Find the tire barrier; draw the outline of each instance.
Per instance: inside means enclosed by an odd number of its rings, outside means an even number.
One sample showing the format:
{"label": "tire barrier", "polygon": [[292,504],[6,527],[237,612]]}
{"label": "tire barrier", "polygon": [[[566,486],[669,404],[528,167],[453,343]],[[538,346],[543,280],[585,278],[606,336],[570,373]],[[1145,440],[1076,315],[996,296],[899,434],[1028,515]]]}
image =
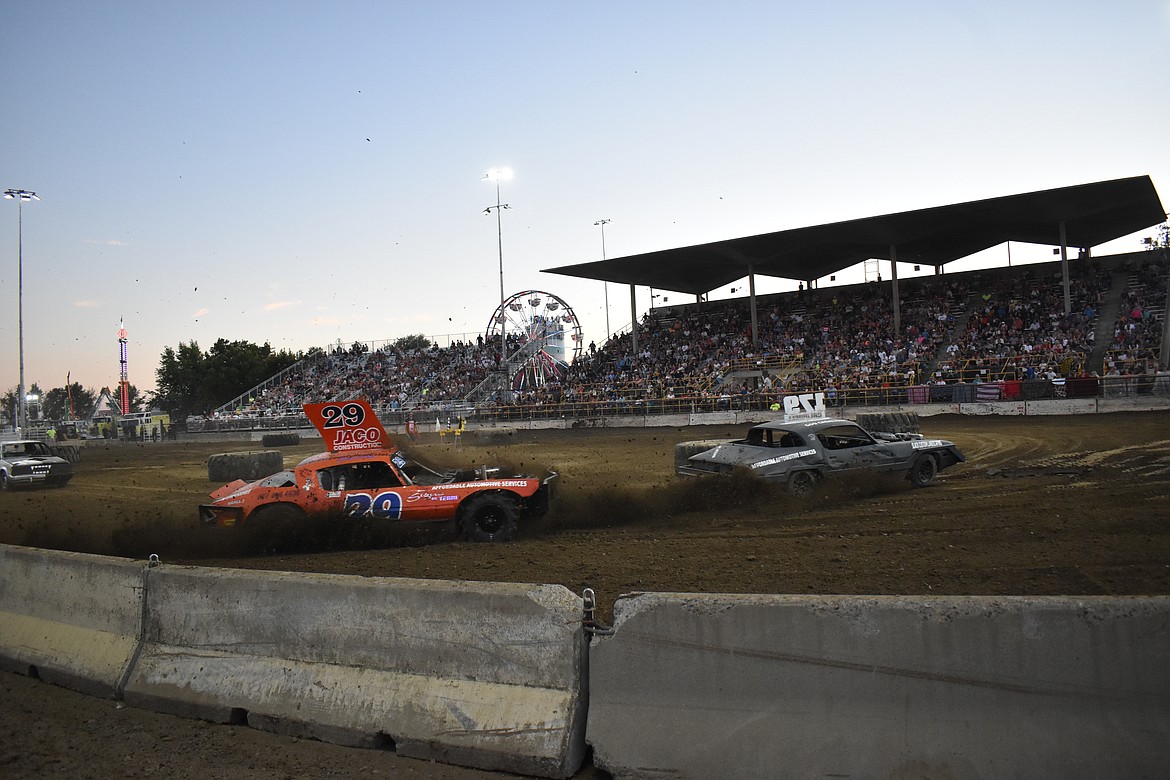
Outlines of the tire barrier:
{"label": "tire barrier", "polygon": [[55,685],[106,698],[115,698],[137,648],[142,609],[143,565],[128,560],[77,553],[54,552],[0,544],[0,668],[38,678]]}
{"label": "tire barrier", "polygon": [[616,601],[613,635],[594,638],[590,653],[590,706],[587,736],[597,766],[619,778],[932,777],[1162,777],[1170,761],[1170,668],[1165,647],[1170,631],[1170,597],[837,597],[641,594]]}
{"label": "tire barrier", "polygon": [[286,432],[282,433],[276,433],[264,434],[261,439],[263,446],[267,448],[276,447],[296,446],[300,444],[300,437],[299,433],[293,432]]}
{"label": "tire barrier", "polygon": [[79,444],[72,443],[49,444],[50,453],[66,460],[72,463],[80,463],[82,448]]}
{"label": "tire barrier", "polygon": [[561,586],[433,581],[160,566],[148,572],[142,650],[124,690],[126,703],[153,710],[357,746],[392,747],[401,755],[529,775],[563,778],[571,776],[584,760],[585,698],[582,679],[586,656],[582,600]]}
{"label": "tire barrier", "polygon": [[900,433],[917,433],[921,431],[920,422],[918,414],[913,412],[890,412],[886,413],[858,413],[856,420],[857,424],[864,429],[871,432]]}
{"label": "tire barrier", "polygon": [[211,455],[208,459],[208,480],[223,483],[241,479],[249,481],[261,479],[284,470],[282,452],[275,450],[236,452]]}

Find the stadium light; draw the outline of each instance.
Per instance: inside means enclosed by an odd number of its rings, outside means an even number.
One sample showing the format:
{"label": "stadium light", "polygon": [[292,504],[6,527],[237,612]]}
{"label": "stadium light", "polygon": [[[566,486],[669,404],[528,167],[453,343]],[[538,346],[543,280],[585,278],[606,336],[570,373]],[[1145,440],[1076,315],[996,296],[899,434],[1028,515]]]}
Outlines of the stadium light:
{"label": "stadium light", "polygon": [[17,392],[18,408],[16,423],[22,430],[27,429],[27,401],[25,397],[24,374],[23,313],[23,268],[22,245],[22,208],[24,202],[32,200],[40,200],[36,193],[21,189],[5,189],[3,196],[6,200],[17,200],[18,206],[18,330],[19,352],[19,376]]}
{"label": "stadium light", "polygon": [[[601,239],[602,261],[606,261],[605,236],[605,225],[613,221],[607,218],[596,221],[593,226],[599,226],[601,230]],[[608,291],[608,282],[603,280],[605,295],[605,307],[606,321],[607,343],[610,338],[610,325],[609,314]]]}
{"label": "stadium light", "polygon": [[[491,169],[484,174],[482,180],[491,181],[495,183],[497,198],[496,205],[485,208],[483,214],[489,214],[495,209],[497,220],[498,246],[499,258],[500,302],[501,319],[506,318],[503,309],[505,301],[502,247],[502,230],[501,211],[511,207],[507,204],[501,203],[500,192],[500,182],[511,179],[513,175],[512,169],[505,167]],[[505,323],[501,320],[501,355],[506,356],[506,342]]]}

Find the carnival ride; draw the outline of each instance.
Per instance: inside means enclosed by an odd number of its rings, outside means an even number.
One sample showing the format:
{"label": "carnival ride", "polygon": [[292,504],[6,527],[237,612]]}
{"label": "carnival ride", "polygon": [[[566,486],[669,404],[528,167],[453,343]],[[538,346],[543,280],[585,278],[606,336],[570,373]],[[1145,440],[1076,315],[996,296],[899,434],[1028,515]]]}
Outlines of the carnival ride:
{"label": "carnival ride", "polygon": [[563,378],[568,366],[580,356],[582,349],[582,331],[580,323],[571,306],[558,296],[544,291],[528,290],[511,295],[492,313],[485,336],[488,343],[505,343],[503,353],[510,372],[510,390],[520,391],[542,386],[548,382]]}

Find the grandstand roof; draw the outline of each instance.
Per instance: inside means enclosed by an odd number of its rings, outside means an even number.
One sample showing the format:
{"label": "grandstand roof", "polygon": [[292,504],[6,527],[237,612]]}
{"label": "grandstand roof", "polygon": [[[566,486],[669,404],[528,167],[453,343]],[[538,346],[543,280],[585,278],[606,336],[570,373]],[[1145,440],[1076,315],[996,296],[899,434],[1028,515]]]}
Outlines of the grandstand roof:
{"label": "grandstand roof", "polygon": [[896,213],[546,269],[549,273],[698,294],[705,293],[743,277],[750,273],[810,282],[871,259],[890,259],[893,244],[898,262],[939,266],[1008,241],[1061,245],[1059,225],[1065,223],[1066,246],[1090,248],[1165,221],[1167,216],[1149,176],[1139,176]]}

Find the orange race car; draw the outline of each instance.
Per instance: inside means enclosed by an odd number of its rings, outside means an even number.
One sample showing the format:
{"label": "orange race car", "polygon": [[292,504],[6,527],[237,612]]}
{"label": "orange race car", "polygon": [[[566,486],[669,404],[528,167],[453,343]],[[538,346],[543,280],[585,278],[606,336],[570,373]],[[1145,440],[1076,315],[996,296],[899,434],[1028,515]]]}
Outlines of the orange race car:
{"label": "orange race car", "polygon": [[334,516],[380,521],[405,522],[455,520],[461,533],[471,541],[506,541],[514,537],[521,519],[538,518],[547,512],[550,490],[558,475],[552,471],[543,477],[521,476],[501,477],[497,468],[442,471],[430,468],[410,458],[391,443],[371,407],[363,400],[335,403],[305,404],[304,411],[323,437],[328,451],[305,459],[290,471],[283,471],[254,482],[236,480],[211,493],[212,503],[199,506],[200,519],[206,524],[220,526],[247,526],[270,523],[283,525],[311,518]]}

